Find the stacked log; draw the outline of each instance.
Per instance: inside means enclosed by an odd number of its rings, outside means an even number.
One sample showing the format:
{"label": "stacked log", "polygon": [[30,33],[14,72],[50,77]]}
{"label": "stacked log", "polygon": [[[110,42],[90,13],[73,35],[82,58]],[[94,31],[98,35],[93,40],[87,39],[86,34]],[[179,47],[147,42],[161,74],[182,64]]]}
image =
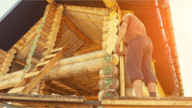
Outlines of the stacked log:
{"label": "stacked log", "polygon": [[48,40],[46,43],[47,47],[46,45],[46,49],[44,53],[42,54],[45,56],[49,54],[51,50],[52,51],[54,48],[56,39],[57,35],[57,34],[59,31],[61,20],[63,12],[64,9],[62,5],[58,5],[56,8],[56,11],[54,16],[53,17],[53,22],[51,26],[51,32],[49,33]]}
{"label": "stacked log", "polygon": [[119,79],[117,78],[119,73],[117,67],[115,66],[119,63],[117,62],[112,62],[110,61],[114,58],[113,57],[119,58],[119,56],[115,54],[112,55],[112,52],[116,52],[115,48],[117,40],[117,30],[118,32],[117,26],[119,23],[118,19],[117,18],[117,13],[112,12],[112,15],[110,16],[110,20],[107,27],[104,26],[103,29],[106,29],[106,27],[108,31],[107,33],[103,35],[103,41],[102,46],[103,50],[105,50],[107,54],[105,55],[103,59],[106,63],[106,64],[102,70],[101,69],[99,73],[100,75],[99,87],[100,91],[98,97],[99,100],[102,100],[102,98],[107,97],[118,97],[118,92],[117,94],[116,90],[119,89]]}
{"label": "stacked log", "polygon": [[[47,5],[45,10],[43,18],[39,27],[39,29],[37,35],[36,34],[35,38],[33,42],[33,45],[27,59],[27,64],[24,69],[24,73],[28,73],[31,72],[34,66],[31,64],[35,62],[37,65],[38,61],[39,60],[34,59],[33,56],[36,49],[37,51],[39,47],[44,48],[47,46],[44,42],[45,41],[46,41],[45,37],[49,37],[50,31],[51,26],[54,24],[52,20],[53,20],[53,16],[57,13],[55,12],[56,10],[56,6],[52,4],[48,4],[50,5]],[[37,93],[40,85],[36,85],[38,86],[36,88],[32,90],[32,93],[37,91]],[[24,78],[20,79],[23,80],[23,79]]]}
{"label": "stacked log", "polygon": [[[47,81],[59,79],[64,78],[70,78],[76,76],[82,76],[97,74],[100,70],[104,69],[105,66],[108,65],[108,61],[107,63],[104,58],[107,53],[106,52],[102,50],[103,51],[99,51],[82,55],[76,56],[70,58],[66,58],[58,61],[58,63],[51,69],[49,73],[43,80]],[[21,79],[23,72],[24,71],[17,71],[3,76],[1,77],[0,78],[2,81],[0,84],[0,89],[6,89],[12,87],[13,87],[18,84]],[[115,56],[110,55],[111,59],[109,60],[110,64],[112,64],[113,65],[118,63],[118,58]],[[82,77],[82,78],[83,79],[85,77]],[[87,59],[82,59],[85,58]],[[25,76],[27,76],[26,74]]]}
{"label": "stacked log", "polygon": [[[46,48],[44,54],[43,52],[43,56],[45,56],[49,54],[50,54],[50,53],[54,48],[57,35],[60,29],[59,30],[61,21],[63,10],[64,10],[63,5],[58,5],[57,8],[55,4],[50,4],[48,6],[50,5],[50,9],[54,10],[56,12],[54,13],[49,13],[53,15],[55,15],[50,17],[52,20],[52,25],[48,26],[52,28],[49,29],[51,30],[47,38],[48,38],[48,41],[46,43]],[[31,94],[32,93],[34,92],[34,93],[38,92],[39,94],[43,94],[42,88],[43,90],[45,83],[43,80],[42,83],[41,81],[39,85],[38,83],[38,86],[34,88],[36,90],[32,90]],[[45,14],[49,14],[47,11]]]}
{"label": "stacked log", "polygon": [[12,62],[14,57],[15,57],[16,50],[15,49],[11,49],[7,52],[1,49],[0,50],[0,69],[1,73],[0,71],[0,76],[4,75],[5,73],[6,75],[9,70],[10,65],[11,67],[11,62]]}

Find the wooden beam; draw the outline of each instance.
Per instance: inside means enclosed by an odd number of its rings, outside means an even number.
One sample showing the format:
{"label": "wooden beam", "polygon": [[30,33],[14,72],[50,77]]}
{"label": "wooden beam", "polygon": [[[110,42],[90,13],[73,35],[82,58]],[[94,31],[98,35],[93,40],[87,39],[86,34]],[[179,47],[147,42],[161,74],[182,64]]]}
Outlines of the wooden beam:
{"label": "wooden beam", "polygon": [[164,107],[168,108],[166,107],[180,107],[178,108],[187,107],[191,107],[192,105],[192,98],[188,98],[188,97],[186,98],[182,97],[174,98],[176,97],[172,98],[167,98],[169,97],[163,98],[154,98],[150,97],[152,98],[147,97],[146,99],[146,97],[140,98],[131,97],[127,97],[124,99],[125,98],[117,99],[103,99],[102,101],[102,105],[106,106],[110,105],[111,106],[117,106],[121,107],[125,106],[123,107],[129,106],[136,107],[141,106],[146,108],[147,107],[157,107],[159,108]]}
{"label": "wooden beam", "polygon": [[91,43],[91,42],[86,36],[83,32],[81,32],[79,28],[65,15],[63,13],[63,16],[62,16],[66,22],[67,25],[80,37],[86,44],[90,45]]}
{"label": "wooden beam", "polygon": [[54,84],[50,84],[49,86],[51,87],[49,88],[53,88],[65,94],[71,95],[75,94],[74,93],[65,89]]}
{"label": "wooden beam", "polygon": [[83,94],[89,94],[91,93],[87,91],[82,88],[81,88],[76,85],[65,79],[60,80],[60,79],[56,80],[55,81],[63,84],[73,89],[74,89]]}
{"label": "wooden beam", "polygon": [[87,53],[95,51],[102,50],[102,45],[100,44],[94,44],[86,46],[83,47],[78,51],[73,55],[78,55]]}
{"label": "wooden beam", "polygon": [[20,58],[15,57],[14,60],[15,62],[21,65],[26,66],[26,61],[24,60],[18,59]]}
{"label": "wooden beam", "polygon": [[98,94],[98,92],[96,90],[90,89],[91,88],[85,85],[81,82],[80,82],[73,78],[70,78],[70,81],[79,87],[82,88],[87,91],[91,92],[93,94]]}

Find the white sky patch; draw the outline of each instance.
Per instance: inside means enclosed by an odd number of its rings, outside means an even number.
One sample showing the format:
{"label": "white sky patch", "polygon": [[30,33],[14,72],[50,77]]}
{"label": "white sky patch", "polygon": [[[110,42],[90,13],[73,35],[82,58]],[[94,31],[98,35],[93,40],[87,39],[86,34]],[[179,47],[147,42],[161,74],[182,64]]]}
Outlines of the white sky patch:
{"label": "white sky patch", "polygon": [[0,19],[13,5],[19,0],[0,0]]}
{"label": "white sky patch", "polygon": [[191,49],[192,45],[192,0],[182,0],[182,2],[179,0],[169,0],[170,2],[170,6],[172,18],[174,29],[177,50],[180,64],[180,68],[183,84],[184,91],[184,95],[187,97],[191,97],[192,95],[192,84],[191,86],[192,80],[192,47]]}

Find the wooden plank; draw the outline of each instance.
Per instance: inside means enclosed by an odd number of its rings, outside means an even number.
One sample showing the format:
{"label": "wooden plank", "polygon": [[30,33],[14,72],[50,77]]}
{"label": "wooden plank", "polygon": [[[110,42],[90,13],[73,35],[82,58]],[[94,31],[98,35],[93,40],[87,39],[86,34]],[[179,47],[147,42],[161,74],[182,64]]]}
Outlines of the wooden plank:
{"label": "wooden plank", "polygon": [[22,91],[25,87],[17,87],[19,88],[14,88],[7,92],[10,93],[18,93]]}
{"label": "wooden plank", "polygon": [[1,102],[2,100],[5,101],[5,100],[12,101],[16,101],[25,102],[23,101],[27,102],[25,101],[33,102],[31,101],[36,102],[34,101],[39,102],[47,102],[45,103],[50,102],[69,102],[74,103],[72,102],[76,103],[76,102],[80,103],[84,103],[85,100],[83,96],[61,96],[45,95],[34,95],[18,94],[4,94],[6,93],[2,94],[1,92],[0,96]]}
{"label": "wooden plank", "polygon": [[70,39],[74,34],[74,32],[71,33],[71,34],[66,37],[66,38],[61,41],[61,43],[56,47],[62,47],[60,46],[64,45],[64,43]]}
{"label": "wooden plank", "polygon": [[65,79],[59,80],[61,79],[59,79],[54,81],[59,82],[73,89],[74,89],[83,94],[90,94],[90,92],[85,90],[84,89],[79,87],[73,83]]}
{"label": "wooden plank", "polygon": [[55,49],[50,52],[53,53],[54,53],[59,51],[63,49],[63,47],[62,47]]}
{"label": "wooden plank", "polygon": [[79,29],[67,16],[63,15],[63,16],[65,20],[67,25],[80,37],[85,43],[89,45],[90,43],[91,45],[91,42]]}
{"label": "wooden plank", "polygon": [[[83,9],[78,8],[74,9],[70,8],[71,7],[66,7],[66,11],[70,12],[74,12],[83,13],[91,14],[99,16],[104,16],[108,15],[108,12],[107,11],[103,12],[104,11],[94,9],[93,11],[86,11]],[[77,6],[76,5],[76,7],[77,7]],[[92,8],[93,8],[93,7],[92,6]]]}
{"label": "wooden plank", "polygon": [[41,72],[39,71],[35,72],[32,72],[28,73],[23,77],[25,78],[29,78],[37,75]]}
{"label": "wooden plank", "polygon": [[20,58],[15,57],[13,60],[17,63],[21,65],[26,66],[26,61],[24,60],[18,59]]}
{"label": "wooden plank", "polygon": [[46,60],[44,59],[49,59],[54,57],[58,54],[52,54],[47,56],[43,59]]}
{"label": "wooden plank", "polygon": [[74,93],[67,90],[61,87],[54,85],[56,84],[51,84],[49,85],[51,89],[52,88],[53,88],[62,92],[63,93],[70,95],[74,95]]}
{"label": "wooden plank", "polygon": [[83,46],[84,42],[82,40],[78,39],[77,40],[73,46],[72,45],[70,49],[69,47],[69,50],[65,53],[66,57],[69,57],[73,55],[79,48]]}
{"label": "wooden plank", "polygon": [[36,65],[36,67],[42,66],[47,64],[52,60],[48,60],[48,61],[41,62]]}
{"label": "wooden plank", "polygon": [[65,80],[69,80],[73,83],[79,87],[84,89],[84,90],[88,91],[93,94],[97,94],[98,92],[95,90],[91,89],[87,86],[81,82],[79,80],[78,82],[76,78],[69,78]]}
{"label": "wooden plank", "polygon": [[169,100],[165,98],[163,99],[164,98],[160,99],[156,98],[143,99],[145,98],[141,99],[143,98],[139,99],[140,98],[136,99],[131,99],[132,98],[128,99],[116,99],[110,100],[112,99],[108,100],[110,99],[106,100],[104,100],[106,99],[102,100],[102,105],[107,106],[107,105],[114,106],[135,106],[150,107],[154,106],[157,107],[172,107],[170,106],[175,107],[191,107],[192,105],[192,100],[182,100],[182,98],[179,99],[179,97],[176,101],[175,99]]}
{"label": "wooden plank", "polygon": [[64,46],[62,50],[47,64],[35,78],[23,89],[21,93],[26,94],[30,92],[36,85],[37,84],[38,84],[43,77],[49,72],[52,67],[63,55],[71,45],[67,45],[65,46]]}

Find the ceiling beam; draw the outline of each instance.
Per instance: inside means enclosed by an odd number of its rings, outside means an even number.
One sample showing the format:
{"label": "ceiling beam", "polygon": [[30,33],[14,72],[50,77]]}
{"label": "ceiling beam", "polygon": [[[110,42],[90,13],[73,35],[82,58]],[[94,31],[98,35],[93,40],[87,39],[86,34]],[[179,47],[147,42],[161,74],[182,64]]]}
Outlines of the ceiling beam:
{"label": "ceiling beam", "polygon": [[80,38],[88,45],[92,44],[91,43],[91,41],[90,41],[88,37],[87,39],[87,37],[74,23],[69,19],[71,18],[67,18],[69,17],[63,14],[63,16],[62,16],[64,19],[67,25],[67,26],[71,28],[73,32],[75,32],[78,36]]}
{"label": "ceiling beam", "polygon": [[102,45],[100,44],[90,44],[92,45],[85,46],[83,47],[78,51],[74,53],[75,57],[77,55],[79,55],[92,52],[95,51],[102,50]]}
{"label": "ceiling beam", "polygon": [[55,82],[58,82],[63,84],[73,89],[74,89],[83,94],[92,94],[90,93],[82,88],[81,88],[74,84],[65,79],[60,80],[62,79],[57,79],[59,80],[55,80]]}

